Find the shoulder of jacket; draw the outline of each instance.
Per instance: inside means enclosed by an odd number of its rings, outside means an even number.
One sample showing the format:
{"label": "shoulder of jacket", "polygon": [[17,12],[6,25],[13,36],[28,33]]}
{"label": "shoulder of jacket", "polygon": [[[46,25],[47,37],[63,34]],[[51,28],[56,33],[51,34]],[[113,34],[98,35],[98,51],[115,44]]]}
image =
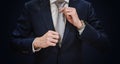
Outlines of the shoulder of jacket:
{"label": "shoulder of jacket", "polygon": [[79,1],[85,5],[90,6],[91,4],[91,2],[85,0],[81,0]]}

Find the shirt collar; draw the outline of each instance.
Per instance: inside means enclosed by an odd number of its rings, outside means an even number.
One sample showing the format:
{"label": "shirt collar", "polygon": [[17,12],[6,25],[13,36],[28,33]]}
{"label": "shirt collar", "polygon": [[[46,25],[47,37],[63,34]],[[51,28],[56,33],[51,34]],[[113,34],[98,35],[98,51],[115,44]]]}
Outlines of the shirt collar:
{"label": "shirt collar", "polygon": [[[50,4],[52,4],[56,1],[58,0],[50,0]],[[68,3],[69,3],[69,0],[64,0]]]}

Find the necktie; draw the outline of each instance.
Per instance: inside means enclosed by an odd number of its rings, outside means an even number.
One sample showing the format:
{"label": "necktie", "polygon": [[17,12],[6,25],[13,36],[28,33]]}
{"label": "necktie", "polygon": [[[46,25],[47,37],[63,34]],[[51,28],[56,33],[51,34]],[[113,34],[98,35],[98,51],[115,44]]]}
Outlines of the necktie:
{"label": "necktie", "polygon": [[63,15],[63,13],[59,12],[59,9],[63,7],[65,7],[63,6],[67,3],[65,1],[59,0],[61,1],[56,1],[56,3],[55,3],[58,9],[58,13],[57,22],[55,29],[60,35],[60,39],[58,45],[59,43],[60,48],[61,46],[61,44],[64,32],[65,26],[65,21],[64,23],[65,19]]}

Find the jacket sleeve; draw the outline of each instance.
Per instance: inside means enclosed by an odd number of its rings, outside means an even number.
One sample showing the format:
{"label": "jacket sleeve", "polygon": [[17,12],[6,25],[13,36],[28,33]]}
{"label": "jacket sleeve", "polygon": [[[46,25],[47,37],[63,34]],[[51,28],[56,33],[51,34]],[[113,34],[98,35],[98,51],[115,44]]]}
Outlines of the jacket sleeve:
{"label": "jacket sleeve", "polygon": [[83,32],[80,36],[80,39],[85,42],[86,42],[96,48],[100,50],[101,51],[106,51],[110,50],[110,45],[111,47],[110,42],[106,34],[105,34],[102,22],[98,20],[95,16],[95,13],[93,8],[90,3],[88,9],[87,20],[85,22],[86,27],[85,28]]}
{"label": "jacket sleeve", "polygon": [[22,53],[25,53],[32,52],[32,43],[34,39],[32,29],[31,22],[30,13],[25,5],[25,8],[24,8],[22,13],[18,19],[17,24],[17,25],[12,33],[11,37],[13,37],[11,39],[12,43],[11,43],[13,48],[15,48],[13,49]]}

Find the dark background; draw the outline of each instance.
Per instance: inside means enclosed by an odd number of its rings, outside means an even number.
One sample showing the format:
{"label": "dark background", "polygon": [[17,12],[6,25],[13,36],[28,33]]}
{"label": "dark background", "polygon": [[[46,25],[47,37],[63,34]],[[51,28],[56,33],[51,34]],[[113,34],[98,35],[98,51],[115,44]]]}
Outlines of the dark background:
{"label": "dark background", "polygon": [[[118,39],[119,35],[119,12],[118,14],[119,8],[119,2],[118,2],[114,0],[87,0],[90,1],[95,9],[96,12],[99,19],[100,18],[103,22],[104,20],[104,24],[105,30],[109,37],[112,45],[112,52],[102,55],[101,54],[97,52],[93,52],[93,51],[88,55],[86,56],[88,56],[86,60],[86,63],[92,62],[92,60],[94,64],[99,64],[97,63],[101,64],[105,63],[106,64],[114,64],[119,62],[119,59],[116,58],[119,58],[119,37]],[[9,46],[10,42],[9,40],[10,36],[9,35],[12,31],[14,27],[15,29],[16,21],[18,17],[21,12],[21,10],[23,7],[25,2],[30,1],[28,0],[5,0],[0,2],[1,3],[0,6],[1,6],[0,9],[1,16],[0,23],[0,46],[1,44],[0,49],[0,60],[1,58],[0,62],[3,62],[3,64],[32,64],[34,60],[34,55],[32,54],[25,55],[23,54],[19,54],[12,51],[10,45]],[[89,59],[92,57],[94,57],[94,59]],[[92,55],[92,56],[90,55],[91,53]]]}

